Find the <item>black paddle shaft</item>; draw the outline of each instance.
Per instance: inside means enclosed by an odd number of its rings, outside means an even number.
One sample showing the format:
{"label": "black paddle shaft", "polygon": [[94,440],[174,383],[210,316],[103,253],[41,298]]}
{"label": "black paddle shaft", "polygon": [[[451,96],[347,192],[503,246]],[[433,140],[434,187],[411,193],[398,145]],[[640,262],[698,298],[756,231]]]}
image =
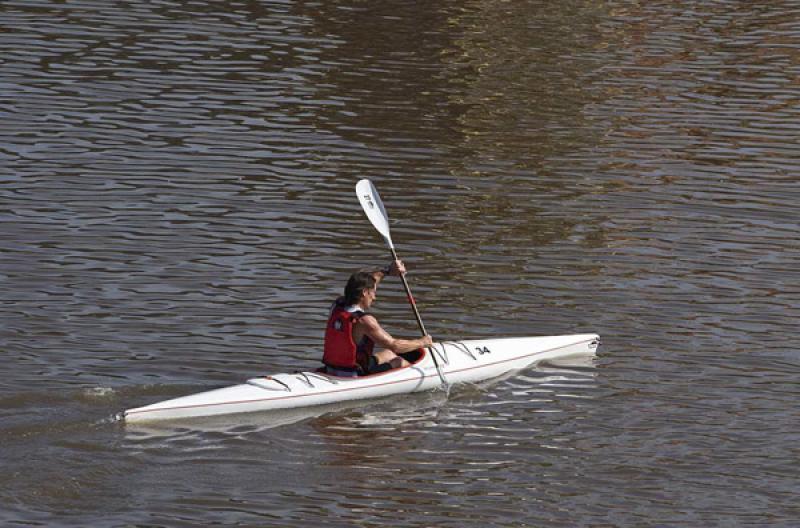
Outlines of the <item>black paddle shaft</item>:
{"label": "black paddle shaft", "polygon": [[[423,336],[428,335],[422,320],[414,298],[411,292],[410,287],[406,279],[404,274],[400,274],[400,278],[408,298],[410,304],[414,312],[415,317],[420,330]],[[392,246],[390,249],[394,260],[395,261],[399,260],[395,250]]]}
{"label": "black paddle shaft", "polygon": [[[428,335],[418,309],[416,303],[404,274],[400,274],[401,281],[406,292],[410,304],[413,310],[418,325],[423,336]],[[427,349],[434,362],[435,367],[446,389],[448,386],[444,377],[432,346]],[[395,261],[399,260],[394,248],[390,246],[392,256]]]}

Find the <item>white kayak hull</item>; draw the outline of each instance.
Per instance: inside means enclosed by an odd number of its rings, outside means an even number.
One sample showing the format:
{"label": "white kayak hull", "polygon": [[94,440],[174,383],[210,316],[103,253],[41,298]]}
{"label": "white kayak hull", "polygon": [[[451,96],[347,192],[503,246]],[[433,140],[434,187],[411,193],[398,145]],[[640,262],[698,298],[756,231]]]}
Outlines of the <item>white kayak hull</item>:
{"label": "white kayak hull", "polygon": [[[177,398],[125,411],[124,418],[129,423],[202,417],[314,406],[354,400],[375,398],[434,389],[442,385],[430,353],[426,353],[420,360],[408,367],[368,376],[352,378],[337,377],[310,371],[253,378],[242,384]],[[449,384],[473,382],[494,378],[539,362],[578,356],[594,355],[599,343],[599,337],[595,334],[475,340],[435,343],[432,349]]]}

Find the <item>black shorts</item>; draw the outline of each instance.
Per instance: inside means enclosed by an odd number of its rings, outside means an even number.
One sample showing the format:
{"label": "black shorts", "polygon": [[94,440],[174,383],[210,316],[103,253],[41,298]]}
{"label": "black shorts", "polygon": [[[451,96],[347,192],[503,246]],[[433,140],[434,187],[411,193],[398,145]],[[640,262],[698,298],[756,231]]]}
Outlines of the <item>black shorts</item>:
{"label": "black shorts", "polygon": [[388,362],[381,364],[379,364],[374,356],[370,356],[367,370],[365,375],[375,374],[385,372],[392,369],[392,365]]}

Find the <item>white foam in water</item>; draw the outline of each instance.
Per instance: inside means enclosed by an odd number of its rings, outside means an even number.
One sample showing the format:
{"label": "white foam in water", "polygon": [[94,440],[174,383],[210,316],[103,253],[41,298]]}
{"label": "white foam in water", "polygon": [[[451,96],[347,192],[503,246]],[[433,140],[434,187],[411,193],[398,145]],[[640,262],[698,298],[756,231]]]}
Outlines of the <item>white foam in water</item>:
{"label": "white foam in water", "polygon": [[94,387],[83,390],[83,395],[91,398],[105,398],[112,397],[116,395],[115,389],[108,387]]}

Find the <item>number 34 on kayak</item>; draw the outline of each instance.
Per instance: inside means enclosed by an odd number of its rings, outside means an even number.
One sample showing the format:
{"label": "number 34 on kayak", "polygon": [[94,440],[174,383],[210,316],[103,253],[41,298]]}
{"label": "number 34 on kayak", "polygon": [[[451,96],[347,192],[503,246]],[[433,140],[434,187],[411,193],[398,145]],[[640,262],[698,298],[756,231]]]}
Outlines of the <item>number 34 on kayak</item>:
{"label": "number 34 on kayak", "polygon": [[[255,377],[241,384],[172,399],[128,410],[123,413],[127,423],[182,419],[305,407],[439,389],[449,390],[450,385],[491,379],[548,360],[594,355],[599,344],[599,336],[595,334],[505,338],[436,342],[427,333],[405,276],[406,270],[398,256],[390,234],[389,217],[375,186],[367,179],[357,182],[356,193],[369,221],[383,237],[391,253],[391,264],[384,269],[358,271],[350,277],[341,297],[334,302],[324,332],[324,345],[321,351],[322,367],[312,371]],[[387,277],[398,277],[403,285],[420,331],[419,338],[396,338],[386,331],[368,310],[376,300],[378,285]]]}

